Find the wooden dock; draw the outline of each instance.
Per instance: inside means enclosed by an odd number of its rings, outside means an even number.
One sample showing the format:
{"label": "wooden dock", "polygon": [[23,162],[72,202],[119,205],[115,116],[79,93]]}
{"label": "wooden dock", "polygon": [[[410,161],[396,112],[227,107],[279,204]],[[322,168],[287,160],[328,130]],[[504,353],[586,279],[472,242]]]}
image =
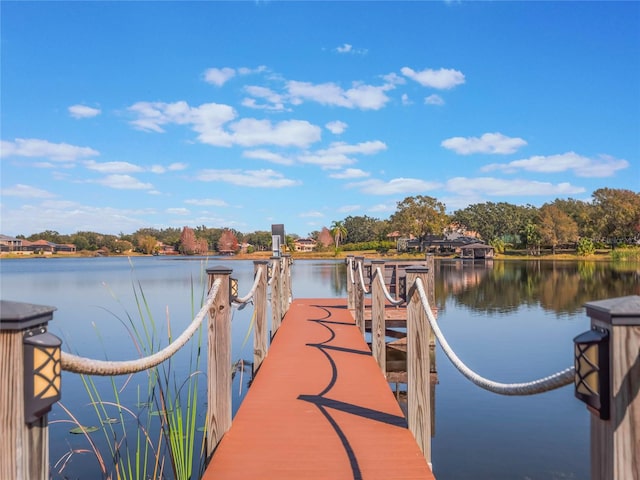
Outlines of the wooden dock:
{"label": "wooden dock", "polygon": [[274,339],[270,349],[234,419],[230,430],[224,435],[207,468],[203,480],[260,478],[265,479],[434,479],[433,474],[407,424],[402,411],[371,353],[344,299],[297,299],[292,303]]}

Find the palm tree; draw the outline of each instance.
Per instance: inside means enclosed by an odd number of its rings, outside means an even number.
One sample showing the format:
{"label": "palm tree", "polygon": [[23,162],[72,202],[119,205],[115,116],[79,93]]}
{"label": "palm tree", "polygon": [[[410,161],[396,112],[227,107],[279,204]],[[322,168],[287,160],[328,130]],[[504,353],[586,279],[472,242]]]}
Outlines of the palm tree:
{"label": "palm tree", "polygon": [[336,249],[339,247],[340,241],[344,239],[348,233],[343,221],[334,221],[331,226],[331,233],[334,239]]}

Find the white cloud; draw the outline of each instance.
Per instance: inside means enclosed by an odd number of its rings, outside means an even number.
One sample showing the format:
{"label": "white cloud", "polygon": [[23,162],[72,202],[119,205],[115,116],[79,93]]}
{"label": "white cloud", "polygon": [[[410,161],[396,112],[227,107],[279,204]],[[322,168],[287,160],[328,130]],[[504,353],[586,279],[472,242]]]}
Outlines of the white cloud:
{"label": "white cloud", "polygon": [[423,86],[438,89],[450,89],[458,85],[465,83],[465,76],[460,71],[452,69],[446,69],[442,68],[438,70],[428,69],[418,72],[408,67],[403,67],[400,72],[407,77],[417,82]]}
{"label": "white cloud", "polygon": [[377,110],[385,106],[390,99],[384,92],[394,88],[390,83],[382,86],[376,86],[361,84],[356,84],[348,90],[344,90],[335,83],[313,84],[308,82],[290,81],[286,85],[293,104],[300,104],[306,100],[316,102],[323,105],[339,106],[352,109],[355,108],[366,110]]}
{"label": "white cloud", "polygon": [[397,73],[393,72],[392,73],[381,75],[381,77],[387,84],[398,85],[402,85],[406,84],[406,78],[399,76]]}
{"label": "white cloud", "polygon": [[153,188],[152,184],[148,183],[143,183],[130,175],[118,174],[112,174],[114,175],[109,175],[101,179],[93,181],[94,182],[113,189],[132,190],[149,190]]}
{"label": "white cloud", "polygon": [[370,176],[370,174],[360,169],[351,168],[347,168],[341,172],[329,175],[330,178],[341,179],[348,179],[361,178]]}
{"label": "white cloud", "polygon": [[333,121],[326,124],[325,123],[325,128],[326,128],[332,133],[338,135],[344,133],[348,126],[345,122],[339,121]]}
{"label": "white cloud", "polygon": [[180,215],[182,216],[190,214],[190,210],[189,210],[185,208],[176,207],[172,208],[167,208],[165,211],[167,214]]}
{"label": "white cloud", "polygon": [[183,203],[199,206],[208,206],[225,207],[229,206],[227,202],[223,200],[217,199],[187,199]]}
{"label": "white cloud", "polygon": [[85,167],[91,170],[97,171],[103,173],[132,173],[144,171],[141,167],[127,162],[116,161],[112,162],[105,162],[101,163],[90,160],[85,162],[84,163]]}
{"label": "white cloud", "polygon": [[218,146],[228,146],[237,145],[245,146],[268,145],[307,147],[321,138],[321,128],[306,121],[298,120],[288,120],[273,124],[268,120],[260,120],[249,118],[243,119],[228,125],[228,131],[224,129],[225,124],[236,118],[236,113],[233,108],[227,105],[213,103],[203,104],[198,107],[191,107],[184,101],[169,104],[158,102],[139,102],[128,108],[139,117],[131,122],[135,127],[149,131],[164,132],[163,126],[169,124],[189,125],[198,135],[198,140],[203,143]]}
{"label": "white cloud", "polygon": [[0,141],[0,157],[7,157],[16,156],[29,157],[46,158],[52,161],[75,161],[80,159],[99,155],[99,152],[89,147],[81,147],[72,145],[65,143],[52,143],[48,141],[39,139],[23,139],[17,138],[14,142],[6,141]]}
{"label": "white cloud", "polygon": [[31,198],[53,198],[57,196],[45,190],[35,187],[27,185],[21,184],[17,184],[12,187],[4,188],[0,190],[0,195],[8,197]]}
{"label": "white cloud", "polygon": [[570,195],[584,192],[585,188],[573,186],[569,183],[565,182],[557,184],[521,179],[507,180],[488,177],[469,178],[463,177],[457,177],[447,181],[446,189],[456,195],[471,196],[483,195],[498,196],[548,195]]}
{"label": "white cloud", "polygon": [[246,86],[245,91],[251,96],[266,101],[268,105],[261,105],[257,104],[254,98],[248,98],[243,100],[242,105],[249,108],[274,110],[279,111],[284,110],[284,100],[283,96],[266,87],[260,86]]}
{"label": "white cloud", "polygon": [[236,71],[232,68],[225,67],[223,68],[210,68],[205,71],[204,76],[206,82],[217,86],[221,86],[236,75]]}
{"label": "white cloud", "polygon": [[274,163],[284,165],[292,165],[294,162],[294,160],[290,158],[280,154],[261,149],[256,150],[243,151],[243,157],[248,158],[261,160],[265,160]]}
{"label": "white cloud", "polygon": [[414,103],[410,100],[408,95],[406,94],[402,94],[401,99],[402,104],[405,105],[410,105]]}
{"label": "white cloud", "polygon": [[366,49],[358,48],[354,48],[351,44],[345,43],[344,44],[335,48],[335,51],[342,54],[351,54],[362,55],[366,54],[368,50]]}
{"label": "white cloud", "polygon": [[325,216],[322,212],[316,211],[309,211],[307,212],[303,212],[298,215],[299,217],[306,218],[320,218]]}
{"label": "white cloud", "polygon": [[425,98],[425,104],[434,105],[440,106],[445,104],[445,102],[442,97],[436,94],[433,94]]}
{"label": "white cloud", "polygon": [[347,213],[357,211],[361,209],[361,205],[345,205],[338,208],[337,211],[341,213]]}
{"label": "white cloud", "polygon": [[378,153],[387,149],[386,143],[377,140],[375,141],[369,141],[356,144],[349,144],[342,142],[337,142],[331,143],[327,149],[321,151],[330,153],[353,154],[362,154],[369,155]]}
{"label": "white cloud", "polygon": [[95,117],[101,113],[101,109],[94,108],[79,104],[68,107],[69,114],[74,118],[78,119]]}
{"label": "white cloud", "polygon": [[201,181],[218,181],[240,186],[245,187],[276,188],[296,186],[302,183],[297,180],[287,179],[281,174],[270,169],[254,170],[223,170],[207,169],[201,171],[196,178]]}
{"label": "white cloud", "polygon": [[452,137],[441,142],[441,146],[454,151],[459,154],[465,155],[477,153],[494,154],[510,154],[515,152],[521,147],[528,145],[524,139],[516,137],[509,137],[497,132],[495,133],[485,133],[480,138],[476,137]]}
{"label": "white cloud", "polygon": [[374,195],[390,195],[422,192],[439,188],[441,184],[434,182],[428,182],[420,179],[408,178],[398,178],[385,182],[380,180],[374,179],[358,182],[351,183],[346,186],[359,189],[362,193]]}
{"label": "white cloud", "polygon": [[313,143],[321,139],[321,128],[306,121],[298,120],[288,120],[273,124],[268,120],[250,119],[246,118],[232,124],[228,127],[232,131],[231,138],[233,143],[244,146],[255,146],[268,144],[282,146],[289,146],[306,147]]}
{"label": "white cloud", "polygon": [[380,212],[392,212],[396,210],[397,206],[396,204],[377,204],[368,208],[368,211],[373,213]]}
{"label": "white cloud", "polygon": [[2,213],[2,221],[3,229],[27,234],[27,232],[35,233],[50,229],[53,224],[60,233],[71,233],[79,231],[94,231],[109,234],[132,231],[149,226],[148,218],[143,219],[139,217],[155,214],[152,209],[118,209],[110,207],[95,207],[67,201],[47,200],[39,204],[23,205],[17,208],[4,209]]}
{"label": "white cloud", "polygon": [[522,159],[503,164],[491,164],[482,168],[482,171],[489,171],[500,170],[508,173],[512,173],[521,169],[527,171],[541,173],[557,173],[570,170],[580,177],[592,177],[597,178],[613,176],[616,171],[627,168],[630,164],[626,160],[618,159],[606,155],[602,155],[597,158],[590,158],[579,155],[574,152],[566,152],[568,153],[548,156],[534,156],[526,159]]}

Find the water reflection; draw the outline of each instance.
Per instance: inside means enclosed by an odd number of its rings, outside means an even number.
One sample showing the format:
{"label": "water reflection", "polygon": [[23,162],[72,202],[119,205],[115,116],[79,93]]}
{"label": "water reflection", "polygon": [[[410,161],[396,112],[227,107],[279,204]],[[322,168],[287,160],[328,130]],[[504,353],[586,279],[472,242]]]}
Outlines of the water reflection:
{"label": "water reflection", "polygon": [[632,268],[619,268],[606,262],[512,261],[474,262],[460,261],[443,261],[439,263],[436,281],[436,298],[440,306],[444,304],[447,298],[452,298],[456,305],[463,306],[473,311],[495,314],[508,314],[517,311],[520,306],[538,306],[559,316],[575,314],[581,312],[586,302],[628,295],[640,294],[640,270]]}

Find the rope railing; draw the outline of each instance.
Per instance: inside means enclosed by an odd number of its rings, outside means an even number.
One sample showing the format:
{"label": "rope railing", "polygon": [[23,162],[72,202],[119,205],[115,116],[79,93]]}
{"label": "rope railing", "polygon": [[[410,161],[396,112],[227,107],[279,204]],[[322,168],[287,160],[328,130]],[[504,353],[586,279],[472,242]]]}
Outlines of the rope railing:
{"label": "rope railing", "polygon": [[448,343],[441,330],[430,307],[421,278],[416,278],[415,285],[419,294],[422,306],[427,316],[432,329],[437,339],[446,355],[459,372],[479,387],[494,393],[511,396],[520,396],[537,394],[563,387],[574,382],[575,368],[571,367],[549,376],[538,379],[530,382],[509,384],[496,382],[485,378],[476,373],[463,363],[455,353]]}
{"label": "rope railing", "polygon": [[245,296],[241,297],[235,297],[233,300],[234,303],[239,304],[244,304],[249,302],[253,298],[263,273],[264,267],[259,266],[254,277],[254,282],[249,292]]}
{"label": "rope railing", "polygon": [[376,272],[376,276],[377,276],[382,287],[382,290],[386,298],[391,304],[396,306],[405,303],[405,300],[401,298],[399,299],[394,299],[388,290],[386,285],[384,281],[383,275],[380,267],[377,267]]}
{"label": "rope railing", "polygon": [[363,264],[362,262],[358,262],[358,270],[360,285],[365,295],[370,293],[370,292],[366,287],[364,280],[363,269]]}
{"label": "rope railing", "polygon": [[117,361],[106,361],[77,356],[66,352],[61,352],[61,361],[62,369],[73,373],[103,376],[122,375],[140,372],[156,366],[168,359],[181,349],[199,328],[203,320],[207,315],[210,308],[217,295],[222,279],[216,279],[202,307],[190,324],[181,335],[163,349],[153,354],[135,360]]}

